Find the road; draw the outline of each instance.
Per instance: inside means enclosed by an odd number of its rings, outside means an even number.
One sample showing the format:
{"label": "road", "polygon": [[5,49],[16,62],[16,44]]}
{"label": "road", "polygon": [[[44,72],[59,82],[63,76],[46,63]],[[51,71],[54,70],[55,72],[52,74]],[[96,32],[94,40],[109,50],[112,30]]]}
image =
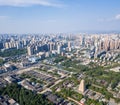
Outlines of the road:
{"label": "road", "polygon": [[67,96],[68,100],[70,100],[74,102],[78,105],[83,105],[81,103],[74,99],[69,97],[68,98]]}
{"label": "road", "polygon": [[9,75],[13,75],[18,73],[18,75],[21,71],[21,73],[29,69],[34,69],[32,68],[40,67],[38,66],[42,63],[40,62],[36,63],[38,64],[34,64],[30,66],[24,67],[26,68],[21,68],[13,71],[9,71],[5,73],[0,74],[0,77],[5,77]]}
{"label": "road", "polygon": [[63,81],[62,79],[59,80],[54,83],[54,85],[50,86],[50,87],[45,89],[41,92],[40,93],[42,94],[48,91],[51,91],[51,87],[52,88],[56,85]]}

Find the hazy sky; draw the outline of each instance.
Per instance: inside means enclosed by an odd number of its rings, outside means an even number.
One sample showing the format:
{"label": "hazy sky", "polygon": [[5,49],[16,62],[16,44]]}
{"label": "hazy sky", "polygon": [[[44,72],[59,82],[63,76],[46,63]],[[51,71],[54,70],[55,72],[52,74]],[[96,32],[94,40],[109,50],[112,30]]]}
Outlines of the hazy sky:
{"label": "hazy sky", "polygon": [[120,0],[0,0],[0,33],[41,33],[46,32],[44,33],[55,32],[64,32],[93,31],[108,31],[115,30],[120,31]]}

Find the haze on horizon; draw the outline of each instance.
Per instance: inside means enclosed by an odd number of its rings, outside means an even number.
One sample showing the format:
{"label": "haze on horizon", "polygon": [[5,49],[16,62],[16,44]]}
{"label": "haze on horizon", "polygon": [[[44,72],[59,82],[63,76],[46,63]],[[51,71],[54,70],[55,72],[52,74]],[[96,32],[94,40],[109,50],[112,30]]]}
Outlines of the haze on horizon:
{"label": "haze on horizon", "polygon": [[0,33],[46,33],[63,32],[67,32],[86,31],[111,31],[113,30],[120,31],[120,0],[0,0]]}

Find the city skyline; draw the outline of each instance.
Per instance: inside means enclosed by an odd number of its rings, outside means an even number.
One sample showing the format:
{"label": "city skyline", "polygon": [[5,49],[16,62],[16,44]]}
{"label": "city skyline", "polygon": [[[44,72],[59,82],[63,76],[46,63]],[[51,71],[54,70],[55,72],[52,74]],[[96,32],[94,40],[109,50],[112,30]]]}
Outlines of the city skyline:
{"label": "city skyline", "polygon": [[20,33],[18,34],[27,33],[56,33],[73,32],[90,31],[88,32],[113,31],[119,31],[120,17],[120,9],[119,4],[120,6],[120,1],[118,0],[112,1],[114,0],[99,0],[101,1],[93,0],[92,1],[86,0],[62,0],[64,1],[58,0],[8,0],[0,0],[0,33]]}

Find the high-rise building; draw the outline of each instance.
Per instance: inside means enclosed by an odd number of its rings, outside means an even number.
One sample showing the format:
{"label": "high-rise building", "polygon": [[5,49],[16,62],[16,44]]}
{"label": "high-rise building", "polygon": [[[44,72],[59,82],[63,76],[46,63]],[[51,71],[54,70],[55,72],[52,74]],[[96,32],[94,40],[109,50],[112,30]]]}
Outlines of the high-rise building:
{"label": "high-rise building", "polygon": [[57,47],[57,53],[60,54],[61,52],[61,46],[59,44]]}
{"label": "high-rise building", "polygon": [[29,46],[28,45],[27,50],[29,56],[33,55],[34,51],[32,47],[33,46]]}
{"label": "high-rise building", "polygon": [[3,44],[4,43],[0,42],[0,49],[3,49]]}
{"label": "high-rise building", "polygon": [[51,42],[49,45],[49,49],[50,51],[54,50],[54,43]]}
{"label": "high-rise building", "polygon": [[85,81],[82,79],[80,83],[78,91],[82,93],[83,95],[85,91]]}
{"label": "high-rise building", "polygon": [[116,40],[115,43],[115,49],[120,49],[120,40]]}
{"label": "high-rise building", "polygon": [[7,41],[5,44],[5,49],[9,49],[9,43]]}
{"label": "high-rise building", "polygon": [[68,45],[68,51],[71,51],[71,42],[69,40]]}
{"label": "high-rise building", "polygon": [[68,44],[68,48],[72,47],[71,46],[71,42],[69,40]]}

